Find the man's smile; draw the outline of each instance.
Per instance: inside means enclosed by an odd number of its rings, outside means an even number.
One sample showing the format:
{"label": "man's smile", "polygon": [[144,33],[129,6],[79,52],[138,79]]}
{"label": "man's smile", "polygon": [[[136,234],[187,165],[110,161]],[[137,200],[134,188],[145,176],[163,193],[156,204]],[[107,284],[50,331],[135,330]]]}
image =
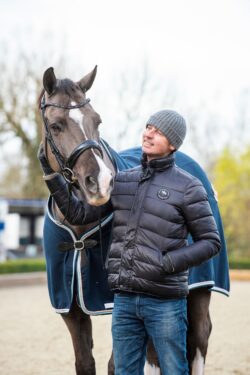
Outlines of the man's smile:
{"label": "man's smile", "polygon": [[144,140],[143,143],[144,146],[153,146],[153,143],[148,141],[149,140]]}

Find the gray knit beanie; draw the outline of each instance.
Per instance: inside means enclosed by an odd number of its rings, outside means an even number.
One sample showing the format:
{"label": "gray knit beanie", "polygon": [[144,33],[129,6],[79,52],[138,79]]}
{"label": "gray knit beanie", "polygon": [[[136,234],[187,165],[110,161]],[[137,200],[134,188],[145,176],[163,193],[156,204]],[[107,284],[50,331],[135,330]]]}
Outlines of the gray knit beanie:
{"label": "gray knit beanie", "polygon": [[157,112],[151,116],[147,122],[147,125],[153,125],[163,133],[166,137],[172,146],[174,146],[177,150],[182,144],[186,134],[186,124],[185,120],[181,115],[176,112],[172,110],[162,110]]}

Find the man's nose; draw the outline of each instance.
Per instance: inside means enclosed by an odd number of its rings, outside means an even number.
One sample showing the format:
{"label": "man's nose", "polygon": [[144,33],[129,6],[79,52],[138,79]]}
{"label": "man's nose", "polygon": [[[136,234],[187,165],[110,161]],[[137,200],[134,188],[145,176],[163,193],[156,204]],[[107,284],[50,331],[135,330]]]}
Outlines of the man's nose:
{"label": "man's nose", "polygon": [[152,137],[154,133],[154,129],[150,128],[152,129],[148,129],[147,127],[145,134],[146,134],[146,136]]}

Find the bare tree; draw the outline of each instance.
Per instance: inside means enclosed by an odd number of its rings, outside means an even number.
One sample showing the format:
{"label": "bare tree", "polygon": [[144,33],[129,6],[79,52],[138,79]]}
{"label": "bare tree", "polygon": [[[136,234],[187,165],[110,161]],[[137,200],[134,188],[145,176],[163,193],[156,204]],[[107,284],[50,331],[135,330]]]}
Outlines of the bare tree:
{"label": "bare tree", "polygon": [[238,147],[242,148],[242,144],[245,144],[249,146],[250,140],[250,130],[249,126],[250,118],[250,111],[249,107],[250,95],[250,87],[245,87],[247,88],[242,89],[238,96],[237,103],[237,114],[236,112],[234,131],[231,135],[235,138],[236,142],[235,146]]}
{"label": "bare tree", "polygon": [[188,125],[187,141],[185,141],[185,150],[192,150],[190,152],[195,159],[203,166],[205,167],[208,172],[212,170],[215,161],[220,151],[221,145],[219,141],[221,134],[220,128],[221,124],[221,120],[218,114],[212,112],[202,106],[197,108],[187,109]]}
{"label": "bare tree", "polygon": [[187,109],[189,123],[188,132],[189,141],[195,152],[196,156],[211,174],[214,167],[214,164],[225,147],[232,149],[232,148],[241,150],[249,145],[250,139],[250,132],[249,127],[250,113],[248,104],[250,97],[250,88],[244,88],[239,94],[234,103],[234,108],[230,111],[235,114],[228,120],[228,114],[222,115],[208,107],[207,103],[202,103],[191,109]]}
{"label": "bare tree", "polygon": [[[110,129],[112,138],[112,145],[118,150],[134,146],[140,144],[140,136],[146,120],[153,112],[163,108],[174,108],[183,110],[189,125],[188,137],[184,145],[183,150],[196,158],[207,169],[212,169],[212,165],[222,146],[231,141],[232,137],[241,141],[246,140],[249,134],[247,127],[249,116],[248,104],[250,89],[244,90],[239,97],[235,122],[236,126],[229,131],[224,119],[204,103],[196,104],[191,108],[186,104],[181,103],[182,98],[173,79],[154,75],[146,59],[139,69],[126,67],[126,70],[116,72],[114,84],[115,88],[112,97],[99,91],[100,101],[105,97],[105,106],[108,119],[112,118],[113,125]],[[41,178],[41,172],[36,154],[41,137],[41,119],[37,104],[37,99],[41,89],[42,72],[52,63],[45,63],[51,60],[49,50],[44,58],[42,54],[20,54],[11,65],[6,58],[0,64],[0,77],[1,81],[0,94],[0,148],[6,150],[6,145],[12,145],[11,140],[19,139],[18,148],[13,158],[9,160],[9,153],[2,159],[7,166],[6,175],[0,183],[0,194],[8,196],[18,195],[16,185],[20,187],[21,191],[20,195],[24,197],[42,197],[48,194]],[[57,71],[65,71],[65,61],[59,58],[56,65]],[[10,185],[13,179],[13,190]],[[2,51],[2,55],[6,55],[6,51]],[[68,66],[66,74],[70,74]]]}
{"label": "bare tree", "polygon": [[177,95],[177,91],[176,87],[171,80],[165,80],[161,77],[156,77],[152,72],[146,59],[140,68],[126,68],[126,70],[118,72],[115,77],[115,96],[112,100],[114,104],[108,106],[113,112],[114,121],[117,123],[115,137],[115,145],[116,149],[120,149],[134,146],[140,144],[140,136],[146,120],[149,115],[153,112],[165,107],[172,107],[176,100]]}
{"label": "bare tree", "polygon": [[[8,196],[14,192],[10,187],[11,182],[14,183],[14,176],[16,176],[16,184],[21,189],[19,195],[27,198],[44,197],[47,193],[45,186],[42,182],[41,172],[37,157],[37,152],[41,138],[41,134],[42,124],[37,102],[40,93],[42,88],[42,75],[44,68],[42,68],[43,63],[35,55],[20,54],[17,58],[12,66],[5,60],[1,63],[0,70],[1,91],[0,92],[0,142],[1,148],[8,150],[8,155],[3,159],[7,165],[5,173],[6,177],[1,184],[1,194]],[[9,144],[11,148],[13,139],[18,139],[20,147],[14,152],[7,147]],[[15,160],[8,160],[9,155],[13,155]],[[25,170],[21,173],[17,174],[18,169]]]}

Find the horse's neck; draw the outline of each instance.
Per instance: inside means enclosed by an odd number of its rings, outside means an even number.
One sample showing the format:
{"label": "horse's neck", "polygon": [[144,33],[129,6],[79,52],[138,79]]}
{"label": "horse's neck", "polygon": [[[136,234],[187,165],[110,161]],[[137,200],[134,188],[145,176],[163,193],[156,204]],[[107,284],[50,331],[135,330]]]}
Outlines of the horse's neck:
{"label": "horse's neck", "polygon": [[[53,202],[53,207],[52,205],[53,210],[53,214],[57,221],[63,222],[68,226],[73,229],[74,232],[79,236],[89,230],[95,226],[96,226],[97,222],[89,223],[91,224],[79,225],[71,225],[67,220],[66,221],[64,216],[59,209],[54,201]],[[115,167],[109,157],[107,153],[105,148],[101,147],[103,148],[103,160],[106,165],[112,172],[113,176],[115,175],[116,171],[115,172]],[[77,196],[79,200],[83,200],[85,199],[81,192],[77,189],[73,189],[73,193]]]}

